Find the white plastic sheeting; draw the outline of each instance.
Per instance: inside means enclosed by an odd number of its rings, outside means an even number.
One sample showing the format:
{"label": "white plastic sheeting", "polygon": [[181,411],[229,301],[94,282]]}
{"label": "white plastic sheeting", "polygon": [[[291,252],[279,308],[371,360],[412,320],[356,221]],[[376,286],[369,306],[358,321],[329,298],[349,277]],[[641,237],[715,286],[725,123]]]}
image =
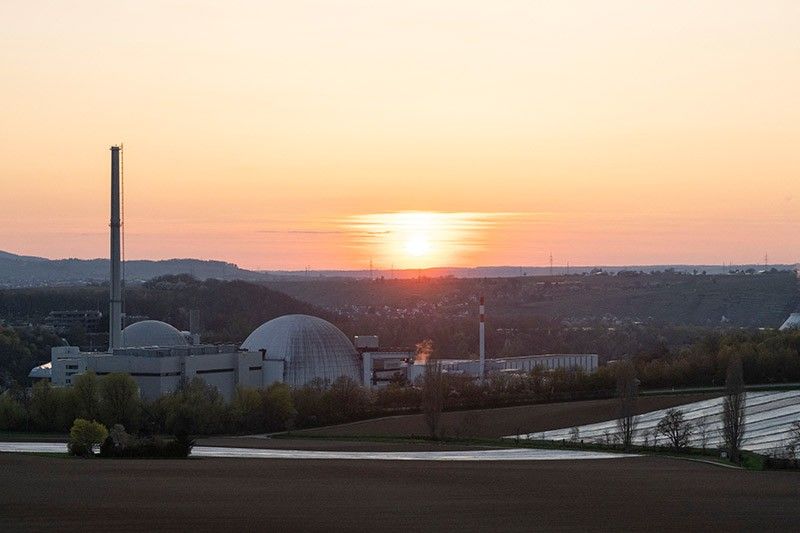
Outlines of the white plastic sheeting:
{"label": "white plastic sheeting", "polygon": [[[751,392],[746,394],[746,419],[743,449],[766,454],[782,453],[791,439],[791,423],[800,422],[800,391],[781,392]],[[722,432],[722,397],[675,407],[693,426],[690,442],[691,447],[721,448],[724,443]],[[505,437],[509,438],[595,442],[611,442],[619,433],[616,419],[604,422],[569,428]],[[665,409],[638,415],[634,444],[643,445],[670,445],[666,436],[656,434],[655,427],[669,409]]]}
{"label": "white plastic sheeting", "polygon": [[[192,457],[285,459],[372,460],[417,461],[525,461],[558,460],[610,459],[636,456],[630,454],[572,451],[527,449],[522,448],[510,449],[464,451],[379,452],[351,452],[238,448],[195,446],[192,451]],[[65,453],[67,448],[65,443],[0,442],[0,452],[57,453]]]}

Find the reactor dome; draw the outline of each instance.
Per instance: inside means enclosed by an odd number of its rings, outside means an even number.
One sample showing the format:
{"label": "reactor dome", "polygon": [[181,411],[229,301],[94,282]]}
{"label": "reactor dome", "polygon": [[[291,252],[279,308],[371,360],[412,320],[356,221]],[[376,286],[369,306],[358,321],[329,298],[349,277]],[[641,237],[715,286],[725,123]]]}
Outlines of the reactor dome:
{"label": "reactor dome", "polygon": [[172,326],[162,321],[150,320],[146,320],[134,323],[122,329],[121,342],[123,348],[148,347],[163,347],[186,346],[188,342],[182,333]]}
{"label": "reactor dome", "polygon": [[291,386],[301,386],[317,378],[332,382],[342,376],[350,377],[358,383],[361,383],[361,367],[357,352],[352,344],[344,333],[328,321],[308,315],[293,314],[279,317],[262,324],[250,334],[240,347],[250,351],[266,350],[267,359],[284,359],[284,382]]}

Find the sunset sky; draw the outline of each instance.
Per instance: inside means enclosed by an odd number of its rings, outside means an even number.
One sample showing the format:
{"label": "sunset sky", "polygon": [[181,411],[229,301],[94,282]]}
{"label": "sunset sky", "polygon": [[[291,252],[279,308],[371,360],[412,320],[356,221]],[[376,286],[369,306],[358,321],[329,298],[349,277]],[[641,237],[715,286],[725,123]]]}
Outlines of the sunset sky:
{"label": "sunset sky", "polygon": [[721,1],[470,1],[466,0],[342,1],[67,1],[3,0],[0,5],[0,251],[51,257],[107,257],[109,145],[124,143],[126,257],[131,258],[195,257],[230,261],[251,269],[340,268],[416,268],[429,266],[544,265],[551,251],[557,264],[758,263],[768,252],[771,263],[800,261],[800,1]]}

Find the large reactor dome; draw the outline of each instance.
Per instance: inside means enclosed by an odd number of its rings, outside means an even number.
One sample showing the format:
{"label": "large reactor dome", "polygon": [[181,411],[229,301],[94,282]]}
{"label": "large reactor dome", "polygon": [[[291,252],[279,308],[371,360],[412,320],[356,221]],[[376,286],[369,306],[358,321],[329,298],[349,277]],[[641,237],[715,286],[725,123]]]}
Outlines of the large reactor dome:
{"label": "large reactor dome", "polygon": [[279,317],[262,324],[250,334],[240,347],[252,351],[266,349],[267,359],[285,359],[284,382],[293,387],[302,386],[318,377],[332,382],[343,375],[361,383],[361,370],[357,352],[345,334],[335,326],[325,320],[307,315],[294,314]]}
{"label": "large reactor dome", "polygon": [[162,321],[150,320],[144,320],[130,325],[123,329],[121,335],[121,345],[123,348],[146,347],[163,347],[186,346],[188,342],[182,333],[172,326]]}

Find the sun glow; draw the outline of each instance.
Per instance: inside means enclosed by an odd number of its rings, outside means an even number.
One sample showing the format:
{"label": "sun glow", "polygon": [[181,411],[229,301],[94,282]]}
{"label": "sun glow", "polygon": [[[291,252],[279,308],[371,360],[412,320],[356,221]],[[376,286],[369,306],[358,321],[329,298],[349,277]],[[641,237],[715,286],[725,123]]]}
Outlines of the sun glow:
{"label": "sun glow", "polygon": [[424,256],[431,252],[431,247],[426,235],[422,234],[418,234],[411,237],[405,244],[405,249],[410,256],[419,257]]}
{"label": "sun glow", "polygon": [[352,236],[353,244],[362,258],[374,258],[380,267],[413,268],[427,268],[437,266],[448,266],[472,257],[484,249],[486,231],[495,223],[493,215],[483,213],[408,211],[404,212],[367,214],[350,217],[345,225]]}

